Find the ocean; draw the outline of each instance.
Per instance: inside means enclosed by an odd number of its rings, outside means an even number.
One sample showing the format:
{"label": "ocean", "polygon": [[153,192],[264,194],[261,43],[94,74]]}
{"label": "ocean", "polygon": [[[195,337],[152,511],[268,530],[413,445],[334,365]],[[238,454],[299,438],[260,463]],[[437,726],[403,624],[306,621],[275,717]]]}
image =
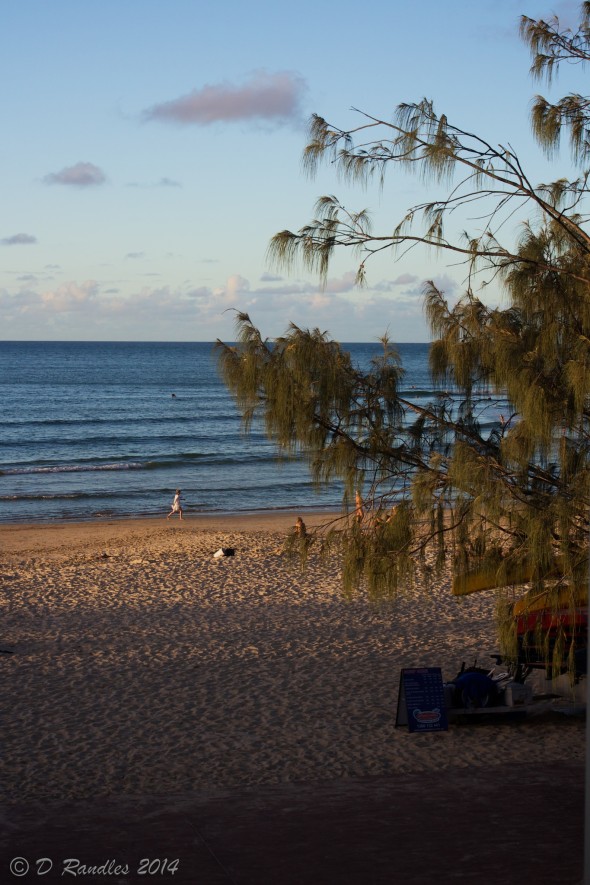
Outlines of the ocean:
{"label": "ocean", "polygon": [[[338,508],[342,492],[337,483],[317,493],[300,458],[278,462],[276,448],[257,427],[248,435],[243,435],[240,416],[218,373],[213,343],[0,342],[0,391],[2,406],[0,449],[0,522],[10,522],[163,516],[169,512],[175,488],[182,488],[185,514]],[[403,344],[398,346],[406,372],[408,392],[431,395],[427,344]],[[381,349],[379,344],[346,344],[355,362],[362,366]]]}

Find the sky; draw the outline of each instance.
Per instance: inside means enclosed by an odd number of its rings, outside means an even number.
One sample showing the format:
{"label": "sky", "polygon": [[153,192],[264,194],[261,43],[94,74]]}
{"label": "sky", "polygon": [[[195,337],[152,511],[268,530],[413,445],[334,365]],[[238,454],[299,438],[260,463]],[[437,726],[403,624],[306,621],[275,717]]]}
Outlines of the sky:
{"label": "sky", "polygon": [[[246,311],[265,337],[281,336],[292,322],[303,328],[319,328],[340,341],[375,341],[386,332],[394,342],[428,341],[429,333],[423,314],[423,281],[433,279],[452,303],[464,290],[466,271],[448,256],[416,250],[397,255],[386,252],[368,264],[366,288],[354,286],[359,257],[348,252],[336,254],[325,286],[305,267],[273,267],[268,256],[269,239],[281,229],[298,230],[313,218],[317,197],[334,193],[350,210],[369,209],[375,233],[389,233],[411,205],[434,194],[417,180],[393,170],[382,189],[344,183],[327,163],[310,179],[301,165],[312,112],[345,130],[360,124],[363,112],[389,120],[397,104],[427,98],[455,124],[515,149],[535,181],[547,181],[554,171],[535,145],[530,131],[529,104],[537,91],[550,97],[584,89],[567,70],[551,90],[531,80],[529,53],[517,34],[520,15],[546,18],[556,12],[564,24],[575,25],[578,3],[519,0],[375,0],[371,5],[344,0],[300,0],[296,5],[269,0],[20,0],[4,0],[1,62],[4,133],[0,150],[0,340],[98,340],[229,341],[234,337],[236,311]],[[486,299],[502,299],[493,285],[484,291]],[[466,219],[477,230],[478,218]]]}

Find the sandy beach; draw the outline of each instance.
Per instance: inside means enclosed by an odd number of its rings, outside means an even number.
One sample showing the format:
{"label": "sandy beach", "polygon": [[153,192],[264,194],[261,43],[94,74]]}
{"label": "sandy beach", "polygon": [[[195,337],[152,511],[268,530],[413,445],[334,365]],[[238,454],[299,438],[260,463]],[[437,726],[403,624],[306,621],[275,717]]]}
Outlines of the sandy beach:
{"label": "sandy beach", "polygon": [[[2,628],[0,638],[1,691],[3,772],[1,782],[2,802],[176,794],[187,791],[376,776],[461,768],[584,759],[584,724],[577,718],[560,717],[453,727],[447,732],[419,736],[394,726],[401,667],[441,666],[444,679],[454,677],[463,660],[487,662],[496,649],[492,593],[456,600],[446,581],[380,610],[361,596],[351,601],[342,598],[337,561],[322,562],[313,554],[305,571],[282,554],[283,538],[295,520],[293,514],[264,515],[191,518],[181,522],[159,519],[0,527]],[[235,547],[235,556],[215,560],[213,553],[220,547]],[[322,519],[306,516],[308,526]]]}

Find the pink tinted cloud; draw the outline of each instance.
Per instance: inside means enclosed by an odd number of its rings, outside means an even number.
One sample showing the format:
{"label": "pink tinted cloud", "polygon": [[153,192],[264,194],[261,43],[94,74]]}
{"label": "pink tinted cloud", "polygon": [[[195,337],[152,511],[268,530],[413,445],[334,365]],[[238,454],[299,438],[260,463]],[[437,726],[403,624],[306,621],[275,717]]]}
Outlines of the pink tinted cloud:
{"label": "pink tinted cloud", "polygon": [[67,167],[56,173],[51,173],[45,176],[43,180],[48,184],[60,184],[78,187],[85,187],[103,184],[107,180],[102,170],[94,164],[87,162],[80,162],[72,166]]}
{"label": "pink tinted cloud", "polygon": [[301,100],[306,88],[305,80],[292,72],[276,72],[256,71],[241,87],[225,83],[205,86],[177,99],[155,105],[144,112],[144,119],[185,124],[207,125],[217,122],[230,122],[256,120],[283,122],[292,121],[299,118]]}
{"label": "pink tinted cloud", "polygon": [[98,283],[92,279],[79,284],[73,281],[62,284],[54,289],[41,292],[38,297],[40,305],[45,310],[58,313],[84,310],[95,301],[98,293]]}

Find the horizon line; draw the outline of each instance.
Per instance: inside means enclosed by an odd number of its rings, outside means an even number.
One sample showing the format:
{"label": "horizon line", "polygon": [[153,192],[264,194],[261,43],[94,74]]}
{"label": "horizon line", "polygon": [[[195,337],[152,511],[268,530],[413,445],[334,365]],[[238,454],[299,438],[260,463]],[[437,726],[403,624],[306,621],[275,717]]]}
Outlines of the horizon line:
{"label": "horizon line", "polygon": [[[70,343],[75,344],[98,343],[121,344],[213,344],[224,339],[217,338],[211,339],[187,340],[145,339],[58,339],[29,338],[25,339],[0,339],[0,345],[7,344],[41,343],[46,344],[66,344]],[[332,340],[344,344],[382,344],[379,338],[367,340],[342,340],[334,338]],[[393,344],[431,344],[431,341],[396,341],[392,340]],[[234,339],[227,343],[237,343]],[[273,337],[269,336],[267,340],[272,341]]]}

